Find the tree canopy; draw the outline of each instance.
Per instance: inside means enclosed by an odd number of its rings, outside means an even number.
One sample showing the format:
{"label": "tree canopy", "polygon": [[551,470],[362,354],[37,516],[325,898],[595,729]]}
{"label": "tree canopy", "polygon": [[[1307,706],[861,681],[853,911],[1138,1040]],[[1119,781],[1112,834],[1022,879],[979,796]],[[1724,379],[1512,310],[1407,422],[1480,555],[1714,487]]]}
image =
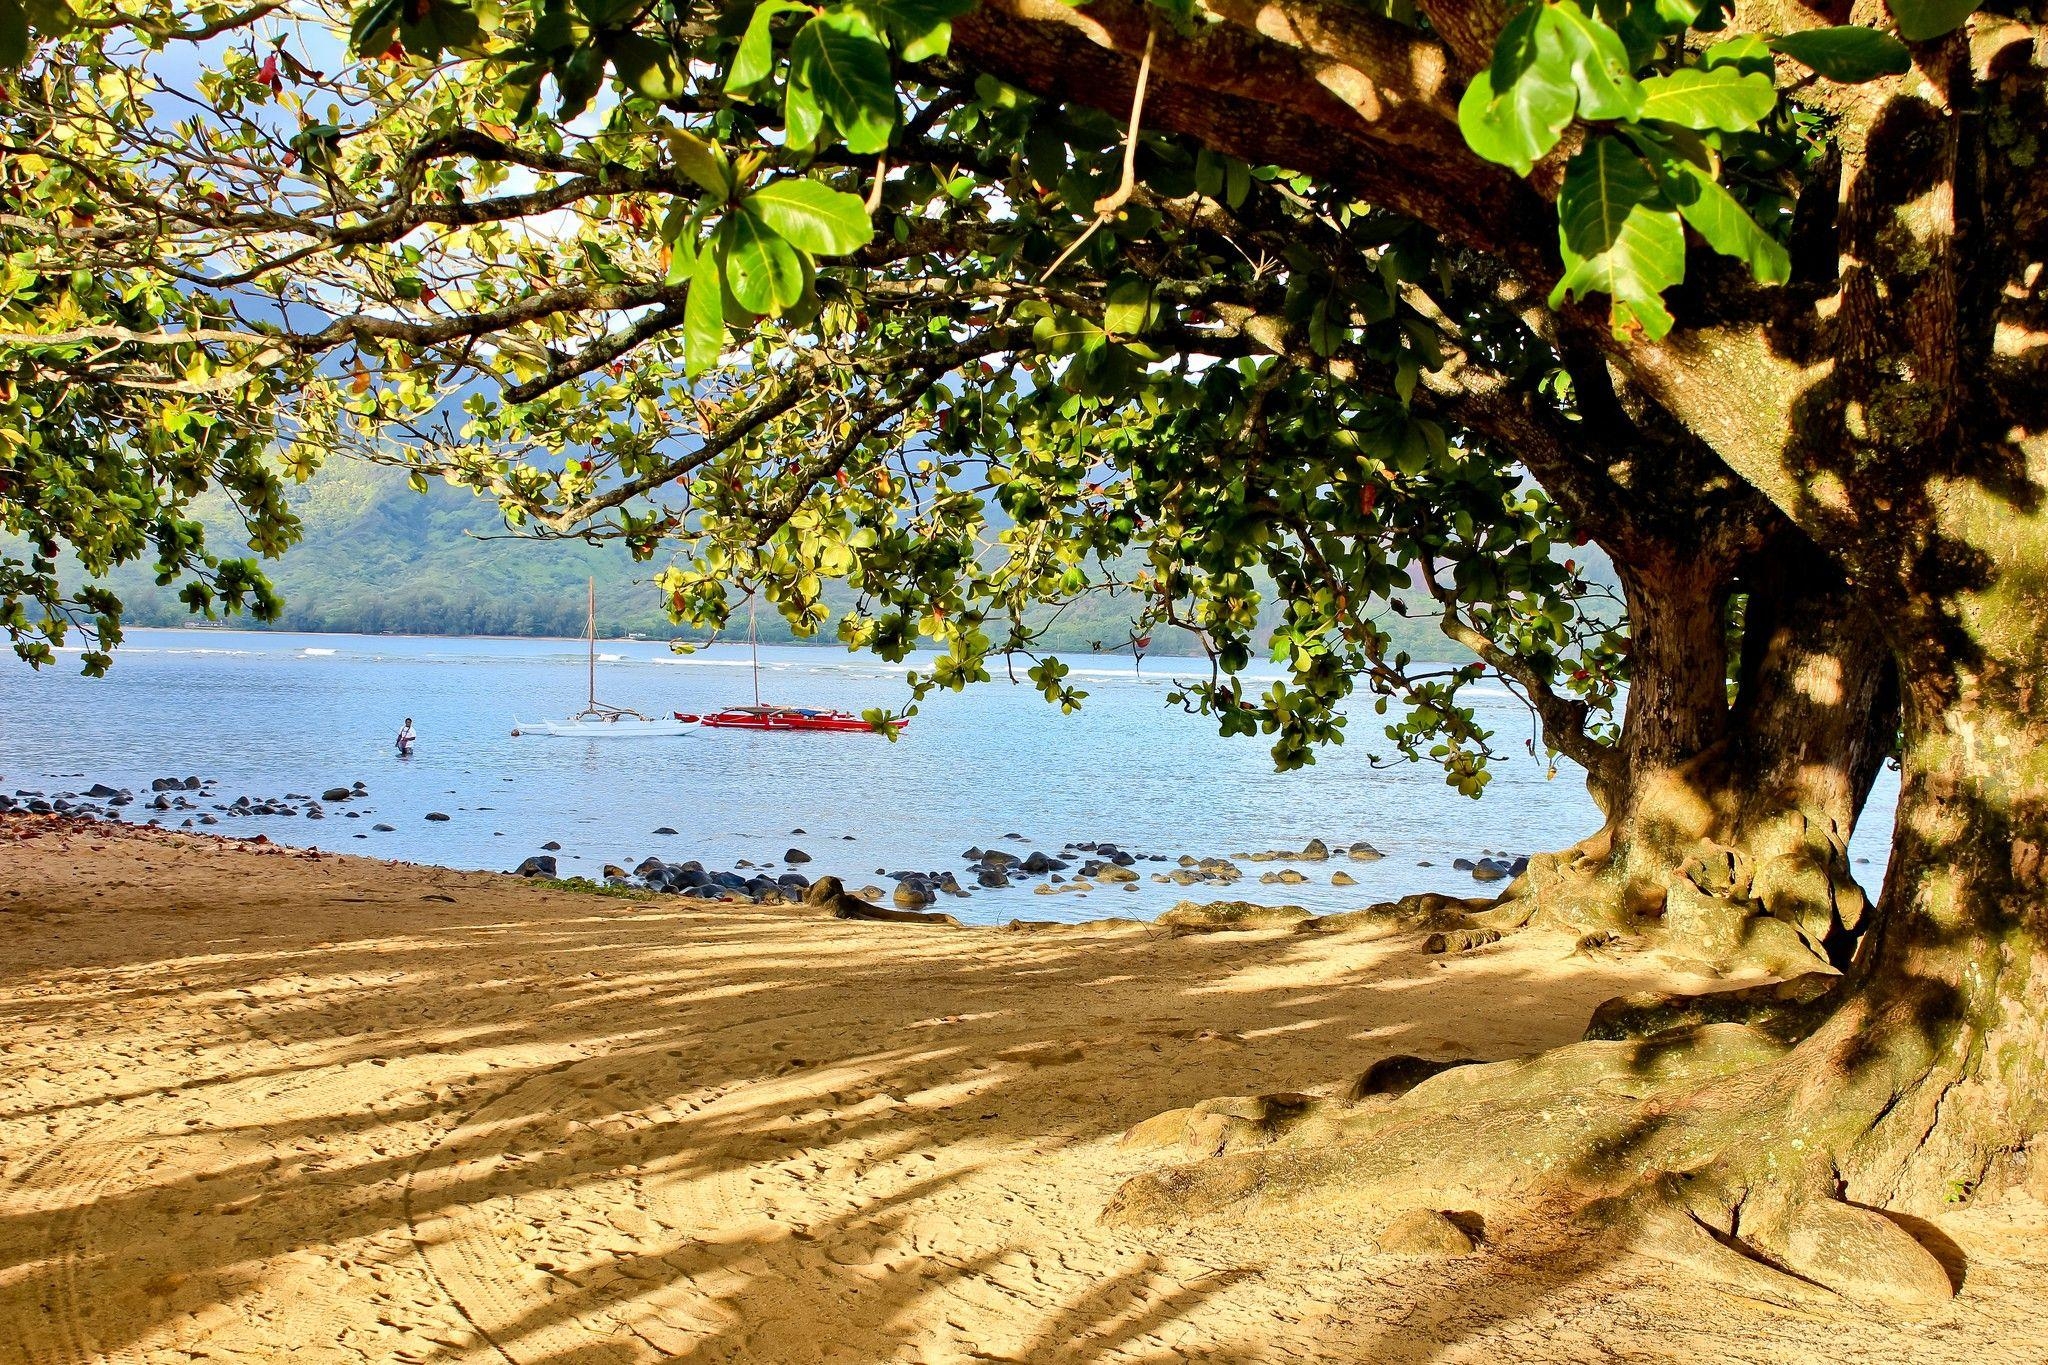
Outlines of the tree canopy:
{"label": "tree canopy", "polygon": [[[1942,0],[1693,6],[1688,0],[1271,0],[842,0],[824,5],[378,0],[347,15],[310,5],[138,12],[38,5],[9,26],[8,233],[25,292],[0,345],[30,388],[70,376],[145,424],[187,405],[278,432],[294,469],[344,445],[487,494],[536,535],[610,537],[673,558],[661,581],[680,620],[720,621],[738,584],[809,625],[832,578],[859,594],[841,638],[894,656],[932,640],[944,653],[918,686],[963,686],[1033,639],[1025,608],[1114,583],[1208,640],[1217,669],[1187,700],[1303,762],[1357,682],[1408,708],[1389,735],[1477,791],[1489,741],[1456,698],[1475,670],[1416,667],[1375,622],[1418,595],[1544,718],[1544,739],[1619,792],[1602,848],[1655,847],[1663,870],[1617,855],[1619,921],[1696,943],[1798,945],[1821,968],[1807,987],[1619,1016],[1618,1029],[1678,1026],[1656,1055],[1569,1049],[1470,1091],[1499,1134],[1546,1134],[1447,1156],[1463,1082],[1316,1128],[1348,1157],[1252,1152],[1125,1190],[1118,1217],[1167,1216],[1398,1168],[1408,1182],[1565,1184],[1584,1206],[1626,1194],[1675,1218],[1644,1224],[1703,1264],[1726,1258],[1919,1311],[1951,1292],[1933,1256],[1871,1205],[1917,1210],[2005,1181],[2043,1131],[2048,987],[2040,975],[2048,785],[2036,699],[2048,598],[2048,412],[2042,411],[2043,41],[2036,19]],[[1888,668],[1904,701],[1899,843],[1877,908],[1833,880],[1877,729],[1889,740]],[[1616,745],[1599,728],[1621,664],[1614,632],[1586,615],[1570,544],[1584,536],[1612,553],[1628,594],[1635,680]],[[1247,696],[1255,570],[1277,585],[1284,684]],[[1762,628],[1745,631],[1730,708],[1726,606],[1742,590]],[[1789,734],[1796,713],[1814,728],[1727,782],[1730,751]],[[1078,701],[1057,659],[1034,658],[1032,678],[1054,702]],[[1570,1133],[1550,1124],[1559,1089],[1578,1087]],[[169,319],[114,315],[131,292]],[[162,454],[128,445],[154,488]],[[1527,919],[1511,895],[1484,927]]]}

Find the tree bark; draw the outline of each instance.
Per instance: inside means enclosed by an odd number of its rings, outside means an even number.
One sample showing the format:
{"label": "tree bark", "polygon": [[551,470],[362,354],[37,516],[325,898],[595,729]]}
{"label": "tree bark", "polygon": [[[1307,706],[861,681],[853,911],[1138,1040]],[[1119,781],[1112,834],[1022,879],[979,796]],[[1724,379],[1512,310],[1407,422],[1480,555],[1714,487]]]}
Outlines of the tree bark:
{"label": "tree bark", "polygon": [[[1740,841],[1758,827],[1791,828],[1768,810],[1798,807],[1809,856],[1820,815],[1860,801],[1887,736],[1883,679],[1864,668],[1853,611],[1867,605],[1897,674],[1903,739],[1902,788],[1890,867],[1877,912],[1850,925],[1837,894],[1827,935],[1848,965],[1840,986],[1779,1029],[1708,1026],[1641,1045],[1593,1041],[1521,1062],[1452,1069],[1391,1104],[1319,1110],[1272,1154],[1253,1150],[1130,1182],[1108,1212],[1132,1220],[1291,1199],[1340,1182],[1350,1197],[1464,1198],[1477,1189],[1676,1211],[1649,1239],[1719,1276],[1780,1274],[1774,1292],[1796,1299],[1816,1286],[1917,1313],[1952,1293],[1941,1266],[1889,1210],[1924,1214],[2021,1179],[2048,1195],[2048,669],[2048,309],[2048,185],[2035,166],[2035,134],[2048,123],[2039,23],[1982,13],[1947,38],[1912,45],[1913,70],[1836,93],[1827,180],[1801,192],[1834,249],[1834,266],[1779,292],[1757,291],[1704,261],[1681,302],[1682,325],[1661,343],[1615,337],[1592,309],[1554,314],[1558,330],[1604,352],[1643,400],[1686,427],[1801,530],[1835,570],[1825,584],[1788,569],[1757,615],[1724,739],[1677,773],[1678,801],[1629,790],[1601,848],[1580,847],[1578,862],[1630,864],[1648,823],[1694,828],[1672,811],[1710,814]],[[1668,931],[1696,901],[1722,900],[1742,910],[1741,931],[1817,936],[1805,910],[1780,919],[1768,906],[1803,900],[1791,868],[1711,838],[1719,865],[1689,858],[1660,907]],[[1547,266],[1516,257],[1516,231],[1481,205],[1440,217],[1415,209],[1446,236],[1507,261],[1539,286]],[[1462,195],[1457,178],[1419,170],[1406,202]],[[1876,0],[1855,0],[1841,19],[1889,26]],[[1331,136],[1385,139],[1358,123]],[[1749,780],[1709,780],[1712,763]],[[1674,679],[1667,700],[1698,691]]]}
{"label": "tree bark", "polygon": [[[1891,664],[1873,623],[1832,568],[1796,533],[1787,532],[1732,573],[1711,553],[1668,554],[1620,567],[1630,613],[1631,681],[1619,742],[1619,787],[1597,795],[1608,819],[1600,832],[1561,854],[1538,856],[1506,896],[1510,914],[1583,931],[1611,930],[1654,938],[1718,965],[1753,964],[1785,974],[1847,965],[1867,916],[1867,901],[1850,868],[1847,845],[1898,723]],[[1728,606],[1737,590],[1746,594],[1736,698],[1728,698]]]}

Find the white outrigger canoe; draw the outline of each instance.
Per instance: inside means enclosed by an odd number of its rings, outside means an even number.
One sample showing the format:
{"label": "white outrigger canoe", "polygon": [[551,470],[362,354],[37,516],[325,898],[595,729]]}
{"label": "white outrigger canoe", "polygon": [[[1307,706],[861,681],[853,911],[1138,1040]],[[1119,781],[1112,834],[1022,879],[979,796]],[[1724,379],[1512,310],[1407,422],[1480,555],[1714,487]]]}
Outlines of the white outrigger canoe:
{"label": "white outrigger canoe", "polygon": [[513,735],[554,735],[559,739],[658,739],[667,735],[703,735],[705,726],[684,720],[663,720],[657,716],[644,716],[630,710],[605,710],[598,715],[587,712],[561,720],[513,720],[512,730]]}
{"label": "white outrigger canoe", "polygon": [[600,739],[668,737],[702,733],[702,726],[697,723],[641,716],[636,713],[606,709],[598,714],[584,713],[561,721],[515,722],[513,735],[543,735],[559,737]]}
{"label": "white outrigger canoe", "polygon": [[594,576],[588,586],[587,624],[589,685],[586,708],[561,721],[514,722],[513,736],[534,735],[591,739],[621,739],[671,737],[701,733],[702,727],[693,720],[688,722],[670,717],[649,717],[631,710],[598,702],[595,695],[595,675]]}

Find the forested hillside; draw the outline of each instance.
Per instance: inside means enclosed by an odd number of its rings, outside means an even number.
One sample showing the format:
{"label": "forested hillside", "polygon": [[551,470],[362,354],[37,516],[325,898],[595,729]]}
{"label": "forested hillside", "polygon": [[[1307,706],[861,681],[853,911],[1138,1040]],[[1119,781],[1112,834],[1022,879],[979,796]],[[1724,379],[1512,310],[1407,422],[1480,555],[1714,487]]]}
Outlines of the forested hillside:
{"label": "forested hillside", "polygon": [[[668,622],[650,582],[660,563],[635,564],[621,547],[511,537],[491,504],[436,482],[423,496],[408,489],[403,471],[336,459],[297,492],[292,504],[305,525],[304,541],[266,569],[287,603],[280,629],[322,632],[571,636],[583,633],[585,579],[596,576],[600,634],[668,638],[681,633]],[[1130,599],[1102,596],[1063,609],[1051,634],[1053,647],[1070,652],[1115,648],[1128,637]],[[128,605],[130,625],[183,625],[190,618],[169,591],[156,587],[145,569],[132,567],[110,579]],[[1428,620],[1398,623],[1397,639],[1419,657],[1464,657]],[[208,505],[209,537],[223,553],[238,544],[224,502]],[[1159,654],[1195,653],[1191,639],[1178,631],[1158,631],[1148,652]],[[759,621],[762,640],[787,642],[791,635],[782,619],[764,611]]]}

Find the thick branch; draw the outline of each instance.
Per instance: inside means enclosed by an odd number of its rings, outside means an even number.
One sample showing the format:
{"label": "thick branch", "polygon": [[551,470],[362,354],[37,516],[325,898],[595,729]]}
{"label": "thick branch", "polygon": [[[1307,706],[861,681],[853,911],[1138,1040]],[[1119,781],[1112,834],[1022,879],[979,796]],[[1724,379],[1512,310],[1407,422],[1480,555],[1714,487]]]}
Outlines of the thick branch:
{"label": "thick branch", "polygon": [[[1197,39],[1182,39],[1163,29],[1156,40],[1146,122],[1257,164],[1275,164],[1323,177],[1366,200],[1436,226],[1453,240],[1504,259],[1541,280],[1555,275],[1554,218],[1547,204],[1523,182],[1470,152],[1446,110],[1445,53],[1420,35],[1391,24],[1373,40],[1387,44],[1385,58],[1369,60],[1364,44],[1344,49],[1376,69],[1345,68],[1364,83],[1350,103],[1331,91],[1315,69],[1336,59],[1282,43],[1234,23],[1212,25]],[[1053,0],[992,0],[955,23],[954,48],[971,64],[1042,96],[1082,103],[1120,115],[1129,109],[1139,53],[1152,23],[1148,7],[1136,0],[1100,0],[1079,10]]]}

